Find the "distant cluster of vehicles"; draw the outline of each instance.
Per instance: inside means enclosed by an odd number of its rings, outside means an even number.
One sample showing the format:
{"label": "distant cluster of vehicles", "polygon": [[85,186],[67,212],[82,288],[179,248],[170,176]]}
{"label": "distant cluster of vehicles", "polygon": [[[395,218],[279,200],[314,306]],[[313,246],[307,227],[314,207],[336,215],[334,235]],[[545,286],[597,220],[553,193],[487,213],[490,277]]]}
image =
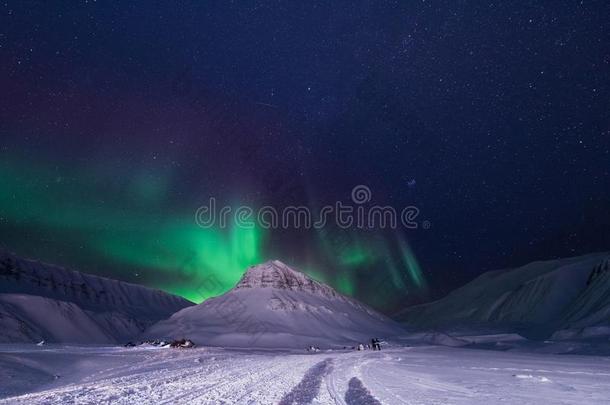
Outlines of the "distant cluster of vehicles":
{"label": "distant cluster of vehicles", "polygon": [[[196,345],[191,339],[181,339],[169,341],[155,339],[153,340],[144,340],[136,343],[130,341],[123,346],[128,348],[142,346],[151,346],[167,348],[194,348]],[[348,349],[360,351],[367,350],[381,350],[381,345],[382,341],[378,338],[372,338],[370,343],[365,344],[361,343],[355,346],[348,347],[344,345],[343,349],[348,350]],[[311,345],[306,350],[313,353],[321,351],[319,347]],[[44,340],[37,345],[44,345]]]}
{"label": "distant cluster of vehicles", "polygon": [[[358,345],[349,347],[344,345],[343,349],[346,350],[350,349],[359,351],[368,350],[381,350],[381,345],[382,341],[378,338],[372,338],[370,345],[368,342],[367,344],[359,343]],[[320,348],[312,345],[307,348],[307,352],[319,352]]]}
{"label": "distant cluster of vehicles", "polygon": [[160,340],[156,339],[154,340],[145,340],[138,343],[130,342],[126,343],[123,347],[135,347],[145,345],[160,347],[179,348],[193,348],[197,345],[190,339],[181,339],[169,341]]}

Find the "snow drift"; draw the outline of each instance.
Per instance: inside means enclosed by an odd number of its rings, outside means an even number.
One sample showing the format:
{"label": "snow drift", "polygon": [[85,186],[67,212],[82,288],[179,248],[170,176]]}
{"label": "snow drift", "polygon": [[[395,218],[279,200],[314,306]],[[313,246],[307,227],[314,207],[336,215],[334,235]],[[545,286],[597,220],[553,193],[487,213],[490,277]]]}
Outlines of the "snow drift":
{"label": "snow drift", "polygon": [[0,255],[0,342],[30,342],[44,340],[52,342],[81,343],[118,343],[138,335],[147,327],[181,309],[194,304],[182,298],[145,287],[69,270],[56,266],[23,259],[3,251]]}
{"label": "snow drift", "polygon": [[330,287],[316,281],[278,261],[274,260],[249,268],[235,287],[224,295],[209,299],[199,305],[183,309],[168,319],[155,324],[142,335],[147,338],[171,339],[184,337],[193,339],[197,344],[239,347],[302,347],[313,345],[328,347],[350,345],[360,342],[367,343],[373,336],[384,337],[405,333],[397,323],[357,301],[340,294]]}
{"label": "snow drift", "polygon": [[546,338],[554,334],[555,338],[597,336],[610,330],[603,327],[610,325],[610,257],[607,252],[578,257],[532,263],[518,268],[487,272],[438,301],[405,309],[395,317],[400,321],[419,328],[437,328],[448,329],[469,327],[491,330],[515,331],[529,337]]}

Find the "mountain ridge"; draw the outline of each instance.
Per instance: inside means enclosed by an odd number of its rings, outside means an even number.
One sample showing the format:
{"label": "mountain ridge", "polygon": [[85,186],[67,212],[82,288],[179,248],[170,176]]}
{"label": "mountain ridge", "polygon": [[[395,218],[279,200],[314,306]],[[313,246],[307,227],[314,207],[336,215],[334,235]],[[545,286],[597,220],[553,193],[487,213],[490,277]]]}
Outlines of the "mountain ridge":
{"label": "mountain ridge", "polygon": [[[136,336],[153,323],[168,317],[178,310],[194,304],[183,298],[143,286],[88,274],[58,266],[20,257],[7,251],[0,251],[0,341],[8,341],[12,342],[45,340],[64,343],[117,343]],[[84,333],[78,322],[88,326],[91,332]]]}
{"label": "mountain ridge", "polygon": [[[5,293],[32,294],[75,303],[83,307],[88,308],[101,304],[114,308],[123,310],[132,307],[140,307],[155,317],[154,312],[165,307],[178,309],[184,305],[195,304],[183,298],[165,292],[161,290],[147,287],[106,277],[94,275],[31,259],[22,258],[15,254],[7,251],[0,251],[0,292]],[[141,305],[136,301],[143,298],[149,298],[154,295],[160,300],[159,305]],[[110,298],[105,290],[118,290],[118,294]]]}
{"label": "mountain ridge", "polygon": [[518,331],[534,338],[548,338],[556,333],[575,336],[583,329],[610,325],[610,269],[609,253],[601,252],[582,256],[529,263],[519,267],[486,272],[437,301],[406,308],[395,315],[395,319],[416,328],[442,328],[465,327],[469,325]]}

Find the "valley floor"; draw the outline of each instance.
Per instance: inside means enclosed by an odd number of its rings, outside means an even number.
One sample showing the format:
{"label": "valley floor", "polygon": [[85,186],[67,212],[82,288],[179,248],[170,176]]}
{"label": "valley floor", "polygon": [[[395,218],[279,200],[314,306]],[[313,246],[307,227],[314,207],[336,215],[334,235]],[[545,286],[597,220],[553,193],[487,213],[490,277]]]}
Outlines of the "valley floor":
{"label": "valley floor", "polygon": [[396,347],[380,351],[325,351],[313,354],[291,351],[244,351],[214,348],[179,349],[94,347],[15,345],[0,345],[0,404],[73,403],[127,403],[131,404],[196,403],[245,403],[398,404],[494,404],[498,403],[533,404],[593,404],[610,403],[610,357],[605,357],[504,352],[434,346]]}

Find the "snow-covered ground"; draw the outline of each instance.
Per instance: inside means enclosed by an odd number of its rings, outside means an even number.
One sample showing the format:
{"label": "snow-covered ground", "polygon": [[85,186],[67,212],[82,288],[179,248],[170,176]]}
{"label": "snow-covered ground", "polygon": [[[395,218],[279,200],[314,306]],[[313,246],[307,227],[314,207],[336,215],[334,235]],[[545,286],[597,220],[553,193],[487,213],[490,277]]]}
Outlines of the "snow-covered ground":
{"label": "snow-covered ground", "polygon": [[324,351],[310,354],[303,351],[236,350],[217,348],[181,349],[59,346],[51,345],[0,345],[0,404],[73,403],[211,403],[248,403],[397,404],[465,404],[480,403],[557,404],[610,403],[610,357],[506,352],[424,345],[409,347],[390,347],[380,351]]}

